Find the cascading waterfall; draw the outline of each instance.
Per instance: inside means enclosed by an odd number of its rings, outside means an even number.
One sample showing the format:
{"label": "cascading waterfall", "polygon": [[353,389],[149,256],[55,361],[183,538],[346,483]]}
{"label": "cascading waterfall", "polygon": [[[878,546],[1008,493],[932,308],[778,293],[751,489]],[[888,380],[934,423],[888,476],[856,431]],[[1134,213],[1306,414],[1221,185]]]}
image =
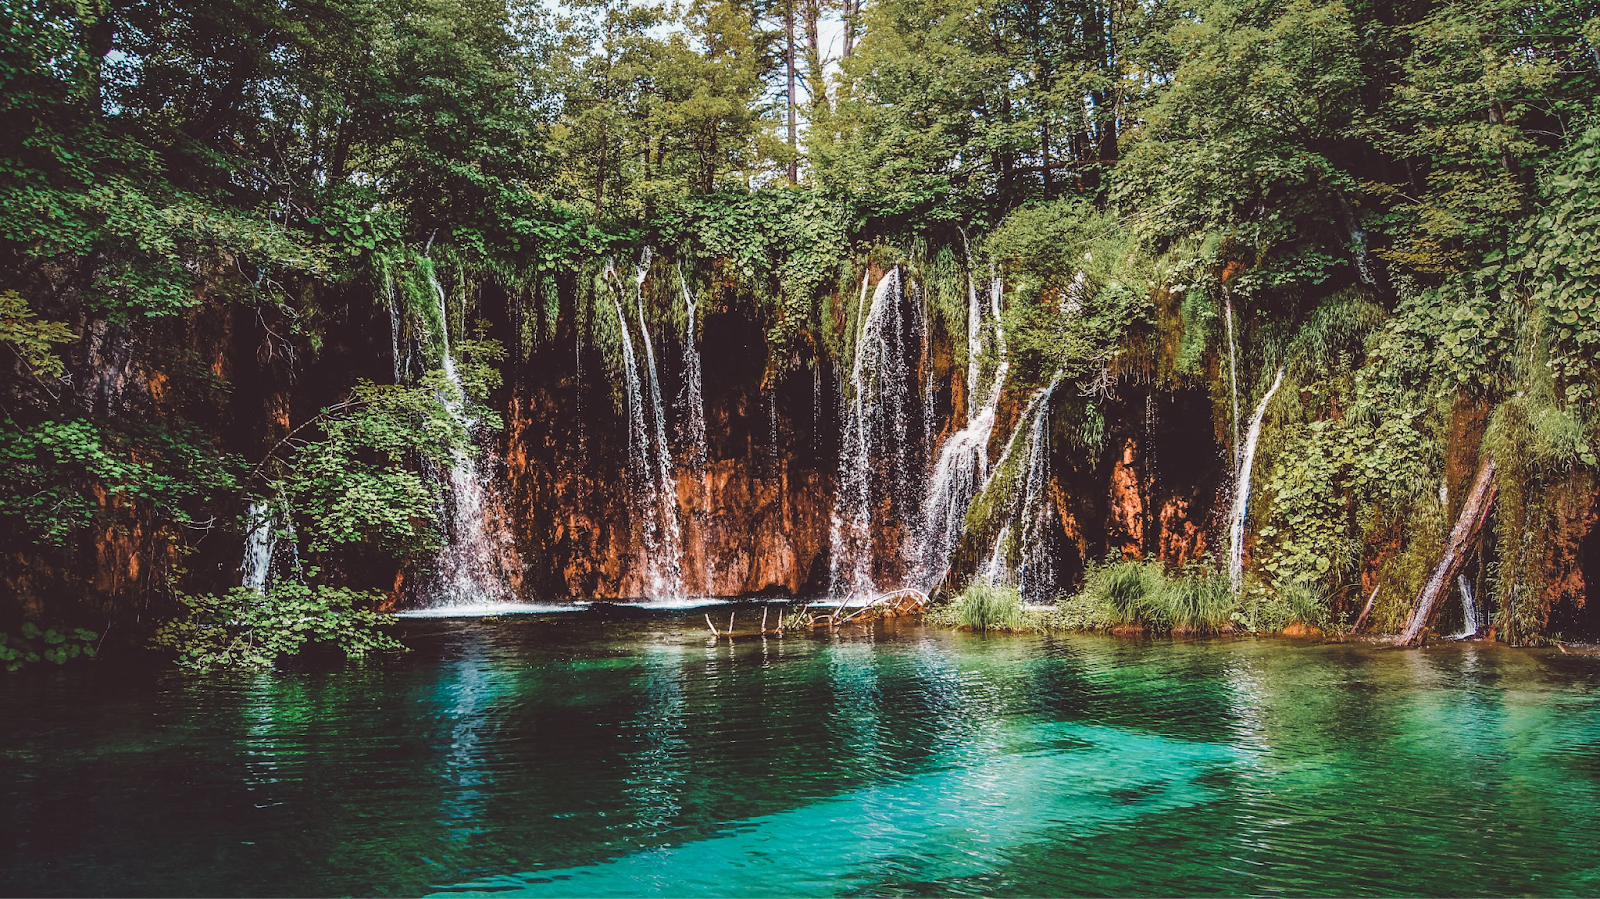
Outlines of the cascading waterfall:
{"label": "cascading waterfall", "polygon": [[[628,424],[627,476],[631,510],[635,522],[645,574],[645,587],[651,597],[668,598],[681,595],[681,553],[671,452],[665,440],[665,420],[642,303],[642,285],[649,262],[648,252],[636,273],[641,337],[646,349],[654,422],[648,423],[645,405],[645,382],[641,376],[626,315],[618,297],[613,300],[618,323]],[[607,262],[605,278],[620,287],[613,265]]]}
{"label": "cascading waterfall", "polygon": [[399,384],[403,383],[403,378],[401,348],[401,314],[394,281],[392,276],[384,278],[385,293],[391,324],[391,339],[394,383]]}
{"label": "cascading waterfall", "polygon": [[[873,522],[889,505],[902,516],[918,514],[911,498],[919,480],[926,476],[926,460],[917,451],[922,443],[910,433],[919,398],[912,349],[921,347],[908,339],[900,271],[897,266],[880,279],[867,306],[865,278],[858,313],[859,325],[842,417],[844,424],[837,495],[831,521],[831,591],[874,590]],[[919,308],[913,310],[917,329],[924,327]]]}
{"label": "cascading waterfall", "polygon": [[[492,481],[481,472],[475,456],[463,449],[456,449],[443,475],[446,539],[437,556],[431,592],[435,607],[473,605],[514,600],[521,578],[521,565],[505,515],[504,506]],[[441,399],[446,410],[470,437],[479,422],[466,412],[464,387],[450,348],[446,295],[431,266],[427,275],[438,302],[440,318],[441,364],[450,388]]]}
{"label": "cascading waterfall", "polygon": [[1026,487],[1020,512],[1023,528],[1021,535],[1021,558],[1017,576],[1018,588],[1024,599],[1032,601],[1048,601],[1054,598],[1057,586],[1055,566],[1051,556],[1053,527],[1056,515],[1055,506],[1049,495],[1051,477],[1049,427],[1051,402],[1055,391],[1060,382],[1059,378],[1044,391],[1034,418],[1030,435]]}
{"label": "cascading waterfall", "polygon": [[[975,581],[995,586],[1006,586],[1014,580],[1008,553],[1014,523],[1023,521],[1023,536],[1044,537],[1046,532],[1042,529],[1049,521],[1033,524],[1039,513],[1034,504],[1043,498],[1049,477],[1047,444],[1049,401],[1060,381],[1059,375],[1049,386],[1034,393],[1019,418],[1017,428],[1000,457],[992,467],[989,476],[976,493],[983,495],[996,488],[994,480],[1007,470],[1012,451],[1017,445],[1017,434],[1027,427],[1027,438],[1023,443],[1028,458],[1023,491],[1012,495],[1006,502],[1006,520],[992,546],[984,567],[975,577]],[[1028,547],[1023,547],[1025,556],[1029,551]]]}
{"label": "cascading waterfall", "polygon": [[923,529],[920,552],[922,564],[918,579],[926,589],[936,585],[949,569],[950,559],[965,529],[965,516],[989,471],[988,447],[996,420],[999,401],[1009,369],[1006,344],[1000,320],[1000,301],[1004,282],[996,275],[992,278],[989,292],[990,323],[998,357],[995,373],[988,385],[980,385],[984,326],[983,304],[975,284],[968,279],[969,306],[968,311],[968,419],[964,427],[947,438],[938,455],[923,504]]}
{"label": "cascading waterfall", "polygon": [[690,448],[689,463],[696,472],[703,471],[708,461],[700,350],[696,339],[697,319],[697,300],[680,267],[678,271],[686,313],[686,329],[684,343],[684,381],[682,398],[685,414],[683,427]]}
{"label": "cascading waterfall", "polygon": [[244,552],[240,567],[241,585],[265,593],[268,584],[274,551],[277,541],[277,516],[269,503],[263,499],[251,502],[248,510]]}
{"label": "cascading waterfall", "polygon": [[682,543],[674,475],[676,468],[667,436],[666,416],[652,343],[646,322],[642,290],[651,262],[651,250],[647,246],[635,271],[636,297],[641,339],[645,349],[649,389],[652,405],[652,419],[655,455],[652,509],[658,517],[657,528],[660,535],[659,552],[651,555],[647,569],[651,596],[667,598],[682,595],[681,572]]}
{"label": "cascading waterfall", "polygon": [[1280,366],[1270,388],[1262,398],[1253,415],[1241,455],[1229,521],[1229,572],[1231,588],[1236,595],[1240,592],[1243,576],[1244,533],[1251,487],[1251,475],[1262,423],[1268,405],[1284,380],[1286,370]]}
{"label": "cascading waterfall", "polygon": [[1480,627],[1478,613],[1471,585],[1464,574],[1458,575],[1457,586],[1462,599],[1464,624],[1462,632],[1455,636],[1459,639],[1466,639],[1476,635]]}
{"label": "cascading waterfall", "polygon": [[984,566],[975,580],[979,583],[995,586],[1004,586],[1008,584],[1010,576],[1006,558],[1006,548],[1010,537],[1011,529],[1009,522],[1002,528],[995,541]]}

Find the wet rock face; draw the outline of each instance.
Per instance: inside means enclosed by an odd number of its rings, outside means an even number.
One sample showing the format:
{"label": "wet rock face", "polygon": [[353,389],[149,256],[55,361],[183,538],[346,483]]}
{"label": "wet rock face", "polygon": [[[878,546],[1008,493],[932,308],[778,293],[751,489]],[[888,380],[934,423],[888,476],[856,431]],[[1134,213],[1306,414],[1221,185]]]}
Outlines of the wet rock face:
{"label": "wet rock face", "polygon": [[[804,339],[772,360],[764,330],[724,285],[704,298],[699,336],[707,454],[702,465],[688,449],[683,325],[649,321],[675,467],[671,481],[681,539],[677,579],[684,595],[819,594],[829,589],[843,426],[840,363]],[[514,352],[504,387],[489,401],[503,410],[506,431],[491,457],[522,563],[522,597],[643,597],[652,592],[627,474],[630,426],[621,384],[595,345],[592,322],[575,310],[576,289],[564,282],[554,320],[533,329],[553,337],[530,350],[517,345],[513,298],[486,289],[474,310]],[[254,310],[209,302],[184,318],[134,332],[86,321],[72,369],[84,404],[106,415],[167,419],[179,414],[215,435],[220,448],[253,462],[292,428],[344,394],[358,377],[387,383],[393,363],[386,313],[356,290],[342,318],[329,324],[321,353],[294,356]],[[1046,494],[1055,511],[1053,530],[1044,536],[1062,589],[1074,587],[1087,561],[1111,551],[1181,562],[1205,553],[1227,472],[1203,389],[1157,390],[1126,382],[1101,407],[1106,435],[1092,453],[1070,446],[1064,437],[1081,425],[1058,408]],[[54,613],[66,603],[107,616],[160,618],[155,584],[175,569],[174,542],[152,524],[150,509],[116,509],[117,528],[86,533],[57,561],[13,548],[0,580],[34,614]],[[967,421],[966,370],[941,319],[916,325],[906,318],[911,397],[903,438],[930,467],[944,441]],[[870,499],[872,579],[896,586],[916,572],[919,487],[892,492],[877,484]],[[229,531],[183,558],[190,590],[221,590],[238,583],[239,539]],[[353,586],[387,589],[400,605],[415,604],[414,574],[377,563],[335,574]],[[1027,395],[1003,393],[989,445],[992,463],[1019,427]],[[162,362],[182,356],[226,388],[215,396],[195,394],[194,378]],[[951,584],[964,585],[994,538],[979,548],[961,547],[951,571]]]}
{"label": "wet rock face", "polygon": [[[828,535],[837,447],[837,376],[825,362],[820,383],[810,364],[791,365],[766,388],[767,349],[761,328],[733,311],[707,314],[702,331],[707,460],[699,467],[687,452],[676,452],[673,482],[681,537],[681,589],[686,595],[815,594],[826,588]],[[514,390],[505,451],[507,494],[527,572],[523,592],[530,597],[642,597],[649,594],[644,551],[636,537],[626,469],[629,427],[603,360],[592,350],[538,351]],[[654,334],[669,425],[667,432],[676,436],[682,411],[681,335]]]}
{"label": "wet rock face", "polygon": [[1125,383],[1103,408],[1106,432],[1098,452],[1092,454],[1059,439],[1063,430],[1077,427],[1077,422],[1064,422],[1053,445],[1051,497],[1062,529],[1055,548],[1056,583],[1069,587],[1077,583],[1089,562],[1114,552],[1128,558],[1155,558],[1176,565],[1200,558],[1211,548],[1211,535],[1221,531],[1217,519],[1225,508],[1229,477],[1224,449],[1215,441],[1210,397],[1201,388],[1158,389]]}

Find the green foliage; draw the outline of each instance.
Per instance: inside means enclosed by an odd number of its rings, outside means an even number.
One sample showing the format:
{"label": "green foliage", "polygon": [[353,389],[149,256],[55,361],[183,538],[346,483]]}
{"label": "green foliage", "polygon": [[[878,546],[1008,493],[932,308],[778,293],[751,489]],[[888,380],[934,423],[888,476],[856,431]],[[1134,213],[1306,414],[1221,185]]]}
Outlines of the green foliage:
{"label": "green foliage", "polygon": [[1153,599],[1164,585],[1165,575],[1159,562],[1152,563],[1136,560],[1107,559],[1104,563],[1090,564],[1079,591],[1061,601],[1064,617],[1070,627],[1087,630],[1102,630],[1120,627],[1151,627],[1160,612]]}
{"label": "green foliage", "polygon": [[819,293],[834,284],[849,255],[848,229],[852,219],[848,199],[818,192],[781,189],[747,193],[719,193],[685,199],[662,224],[663,238],[685,245],[702,262],[726,261],[732,265],[743,282],[774,301],[775,312],[768,325],[773,357],[787,357],[792,339],[803,330],[821,327]]}
{"label": "green foliage", "polygon": [[1331,629],[1334,623],[1329,611],[1327,595],[1313,583],[1301,581],[1279,581],[1270,589],[1257,585],[1251,586],[1246,609],[1236,613],[1237,620],[1246,627],[1258,633],[1279,633],[1291,624],[1298,623],[1325,630]]}
{"label": "green foliage", "polygon": [[1238,603],[1231,594],[1226,577],[1203,565],[1192,565],[1170,574],[1158,560],[1127,560],[1112,558],[1090,566],[1079,592],[1060,601],[1062,620],[1071,628],[1089,630],[1139,627],[1156,633],[1211,634],[1222,632],[1237,620]]}
{"label": "green foliage", "polygon": [[69,659],[84,658],[88,659],[96,657],[99,634],[92,630],[59,626],[42,628],[32,621],[26,621],[21,626],[17,636],[0,631],[0,663],[11,673],[27,665],[44,661],[63,666]]}
{"label": "green foliage", "polygon": [[1190,634],[1212,634],[1220,632],[1233,620],[1238,604],[1231,593],[1228,579],[1216,571],[1201,565],[1192,565],[1166,576],[1156,596],[1156,603],[1161,611],[1155,619],[1169,621],[1172,632]]}
{"label": "green foliage", "polygon": [[979,632],[996,631],[1019,631],[1024,629],[1023,605],[1019,592],[1014,588],[972,585],[952,603],[958,627]]}
{"label": "green foliage", "polygon": [[986,241],[984,247],[1014,279],[1012,298],[1004,319],[1013,361],[1013,385],[1045,384],[1057,373],[1069,378],[1103,379],[1133,338],[1155,323],[1151,266],[1137,247],[1115,231],[1115,223],[1078,200],[1061,200],[1017,209]]}
{"label": "green foliage", "polygon": [[14,291],[2,291],[0,295],[0,341],[8,343],[30,373],[43,378],[58,378],[66,371],[62,361],[55,353],[55,346],[73,341],[76,336],[65,323],[38,320],[25,299]]}
{"label": "green foliage", "polygon": [[[425,460],[438,467],[449,467],[456,452],[473,452],[470,436],[440,400],[456,390],[439,371],[430,373],[417,388],[360,383],[349,400],[326,410],[313,421],[319,434],[293,444],[289,456],[273,469],[272,480],[300,523],[297,529],[308,552],[319,553],[366,544],[402,559],[415,557],[437,544],[435,521],[438,487],[408,463]],[[465,398],[455,397],[448,402],[465,402]]]}
{"label": "green foliage", "polygon": [[372,610],[382,595],[333,586],[283,581],[273,585],[265,594],[248,587],[237,587],[223,594],[181,595],[182,615],[161,625],[153,639],[153,645],[175,653],[178,666],[200,673],[218,669],[265,670],[319,643],[341,651],[348,660],[361,661],[374,654],[400,651],[404,648],[383,630],[392,624],[392,616]]}
{"label": "green foliage", "polygon": [[152,424],[119,428],[86,417],[60,417],[26,424],[11,417],[0,423],[0,520],[21,526],[43,543],[61,545],[74,533],[95,524],[114,524],[122,521],[115,504],[120,501],[147,503],[165,519],[182,524],[195,524],[208,518],[204,510],[236,485],[237,460],[219,453],[210,438],[192,426],[177,424],[168,428]]}
{"label": "green foliage", "polygon": [[[1600,355],[1600,247],[1600,156],[1600,126],[1591,126],[1575,139],[1543,183],[1541,210],[1527,221],[1513,244],[1508,274],[1519,282],[1539,311],[1549,353],[1548,365],[1560,388],[1560,396],[1569,403],[1593,403],[1600,377],[1594,362]],[[1498,263],[1500,254],[1491,254],[1485,261]]]}

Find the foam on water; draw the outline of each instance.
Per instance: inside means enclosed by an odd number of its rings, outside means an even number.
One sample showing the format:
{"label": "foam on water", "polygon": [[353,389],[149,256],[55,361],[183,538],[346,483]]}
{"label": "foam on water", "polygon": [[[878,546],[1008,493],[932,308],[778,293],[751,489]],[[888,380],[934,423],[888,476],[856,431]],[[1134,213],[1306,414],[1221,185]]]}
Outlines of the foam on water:
{"label": "foam on water", "polygon": [[556,613],[582,611],[590,607],[591,603],[581,601],[569,603],[530,603],[508,602],[472,603],[402,611],[395,615],[400,618],[467,618]]}

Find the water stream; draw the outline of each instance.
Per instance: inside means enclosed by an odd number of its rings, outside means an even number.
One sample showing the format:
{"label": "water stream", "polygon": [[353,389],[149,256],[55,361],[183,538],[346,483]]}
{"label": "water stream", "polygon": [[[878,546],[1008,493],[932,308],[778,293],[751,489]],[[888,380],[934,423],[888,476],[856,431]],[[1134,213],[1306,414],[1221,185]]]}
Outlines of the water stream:
{"label": "water stream", "polygon": [[[445,539],[434,560],[425,593],[431,607],[468,606],[515,600],[523,571],[496,482],[480,466],[476,454],[459,447],[452,452],[451,464],[441,472],[444,502]],[[445,409],[470,438],[475,440],[478,421],[467,412],[465,388],[451,351],[449,335],[449,317],[446,294],[432,266],[427,267],[428,278],[436,296],[440,319],[440,363],[449,386],[440,398]]]}
{"label": "water stream", "polygon": [[264,499],[251,502],[247,512],[245,546],[240,568],[241,585],[265,593],[268,585],[277,538],[276,527],[278,517],[270,503]]}
{"label": "water stream", "polygon": [[968,404],[966,426],[947,437],[937,456],[922,505],[921,564],[917,580],[927,590],[943,579],[965,528],[967,512],[989,472],[988,449],[995,425],[999,402],[1009,369],[1006,343],[1000,319],[1000,305],[1003,283],[996,274],[988,287],[989,329],[996,347],[997,365],[989,383],[980,385],[985,326],[984,307],[975,284],[968,278]]}
{"label": "water stream", "polygon": [[[644,312],[642,290],[650,259],[648,251],[635,272],[636,299],[641,341],[646,350],[647,370],[645,377],[641,373],[620,295],[612,299],[618,324],[628,431],[626,478],[641,570],[647,595],[670,598],[681,596],[681,531],[678,518],[674,460],[666,438],[665,412]],[[613,266],[608,262],[603,279],[621,288]],[[646,383],[650,392],[648,407],[645,398]]]}
{"label": "water stream", "polygon": [[1259,403],[1252,417],[1241,454],[1229,518],[1229,572],[1231,588],[1236,595],[1241,590],[1243,578],[1245,529],[1251,489],[1252,471],[1262,423],[1267,407],[1284,380],[1286,370],[1279,368],[1269,389]]}
{"label": "water stream", "polygon": [[650,595],[673,598],[682,595],[682,540],[676,486],[676,466],[667,435],[666,414],[654,352],[645,316],[643,285],[647,277],[651,260],[651,250],[646,246],[640,263],[636,267],[635,284],[640,333],[645,352],[652,412],[651,416],[654,457],[651,503],[659,535],[658,552],[651,555],[647,569]]}
{"label": "water stream", "polygon": [[874,552],[874,530],[882,526],[888,514],[902,517],[898,523],[914,534],[923,478],[927,471],[927,459],[920,454],[924,443],[910,428],[922,424],[916,367],[925,323],[918,303],[906,304],[898,266],[880,278],[867,305],[864,280],[849,381],[843,397],[844,409],[837,494],[831,520],[831,556],[830,593],[876,590],[875,571],[880,561]]}
{"label": "water stream", "polygon": [[697,472],[703,471],[708,461],[700,350],[697,337],[698,307],[697,300],[680,266],[678,272],[685,309],[686,326],[684,338],[684,380],[682,398],[684,413],[683,426],[689,451],[689,465]]}

